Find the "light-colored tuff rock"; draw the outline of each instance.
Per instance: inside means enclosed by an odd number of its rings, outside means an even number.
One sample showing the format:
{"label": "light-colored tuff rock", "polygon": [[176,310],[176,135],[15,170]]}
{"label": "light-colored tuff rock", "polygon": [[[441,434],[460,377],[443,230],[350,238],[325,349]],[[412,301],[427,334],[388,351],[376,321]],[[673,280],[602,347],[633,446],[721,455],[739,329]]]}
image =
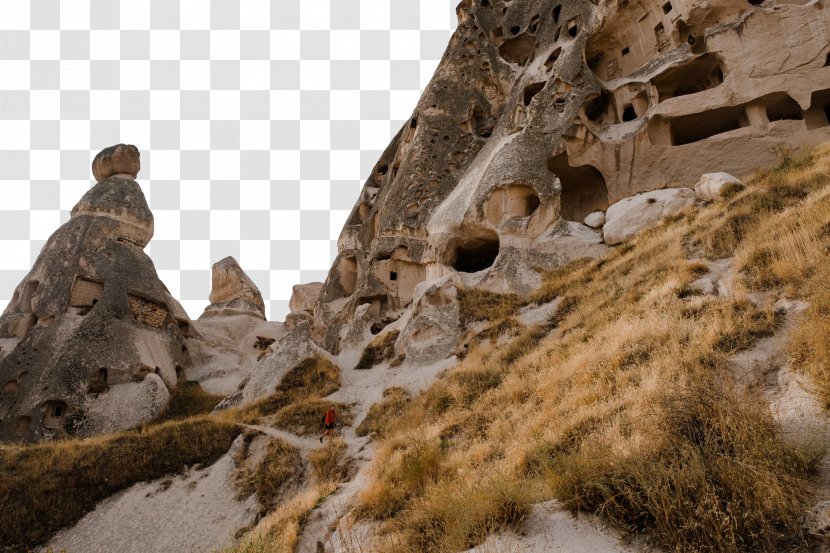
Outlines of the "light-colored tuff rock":
{"label": "light-colored tuff rock", "polygon": [[0,362],[0,440],[26,440],[70,434],[85,435],[130,427],[156,416],[167,404],[168,393],[186,373],[191,361],[185,340],[190,324],[188,316],[159,279],[152,262],[142,249],[153,235],[153,218],[139,185],[129,178],[107,177],[91,188],[71,211],[71,218],[48,239],[30,272],[16,288],[12,300],[0,318],[0,334],[11,349]]}
{"label": "light-colored tuff rock", "polygon": [[603,229],[604,241],[610,245],[618,244],[631,238],[641,231],[654,227],[665,217],[677,214],[688,206],[694,205],[696,198],[694,190],[686,188],[672,188],[643,193],[617,202],[609,207],[606,214],[607,219]]}
{"label": "light-colored tuff rock", "polygon": [[584,220],[584,224],[592,228],[597,229],[602,228],[605,224],[606,220],[606,216],[605,212],[601,211],[596,211],[589,214]]}
{"label": "light-colored tuff rock", "polygon": [[316,282],[311,283],[294,285],[292,289],[292,295],[289,304],[289,308],[292,313],[308,312],[312,312],[320,296],[324,283]]}
{"label": "light-colored tuff rock", "polygon": [[118,175],[124,178],[135,179],[140,171],[140,154],[138,149],[133,145],[119,144],[107,148],[98,153],[94,159],[92,165],[92,170],[94,178],[99,182],[110,177]]}
{"label": "light-colored tuff rock", "polygon": [[259,289],[242,269],[233,257],[227,257],[212,265],[212,287],[210,295],[211,304],[206,308],[201,318],[207,318],[216,316],[246,314],[265,319],[265,306]]}
{"label": "light-colored tuff rock", "polygon": [[700,180],[695,185],[695,192],[700,199],[710,201],[720,199],[724,190],[727,186],[742,188],[744,187],[743,182],[730,174],[722,172],[712,173],[702,175]]}
{"label": "light-colored tuff rock", "polygon": [[[527,294],[540,284],[540,273],[577,258],[604,254],[599,212],[606,212],[605,238],[612,245],[694,199],[691,189],[703,173],[722,171],[741,177],[758,167],[775,163],[781,147],[807,146],[830,140],[830,13],[823,2],[772,0],[763,3],[740,0],[536,0],[492,1],[462,0],[457,9],[459,25],[434,76],[412,114],[374,166],[338,240],[338,254],[314,306],[303,305],[302,312],[313,313],[308,338],[333,354],[363,338],[367,328],[376,333],[411,313],[418,284],[458,274],[464,286]],[[619,230],[608,207],[659,189],[686,189],[641,208]]]}

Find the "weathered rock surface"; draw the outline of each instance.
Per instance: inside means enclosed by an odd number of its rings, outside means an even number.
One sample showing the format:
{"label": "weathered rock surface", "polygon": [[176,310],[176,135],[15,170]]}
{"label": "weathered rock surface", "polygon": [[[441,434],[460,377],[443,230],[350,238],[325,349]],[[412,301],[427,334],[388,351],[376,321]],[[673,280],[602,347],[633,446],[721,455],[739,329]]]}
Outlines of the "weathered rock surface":
{"label": "weathered rock surface", "polygon": [[[615,244],[694,200],[691,189],[702,173],[724,171],[739,176],[777,161],[776,147],[816,144],[830,140],[830,65],[827,61],[830,13],[821,2],[718,0],[545,1],[527,0],[482,2],[463,0],[457,8],[459,25],[435,74],[412,115],[376,163],[339,239],[337,257],[313,309],[311,339],[335,354],[364,329],[368,316],[374,333],[405,316],[412,307],[417,284],[457,273],[465,286],[527,294],[539,285],[539,272],[582,256],[603,254],[602,234],[582,224],[600,228],[600,212],[606,212],[605,241]],[[640,205],[647,192],[684,187],[683,193],[658,192],[656,205]],[[626,217],[612,222],[612,204],[618,216],[625,205]]]}
{"label": "weathered rock surface", "polygon": [[695,186],[695,192],[700,199],[710,201],[720,199],[724,190],[727,186],[743,188],[744,186],[743,182],[728,173],[719,172],[717,173],[704,174]]}
{"label": "weathered rock surface", "polygon": [[15,290],[12,301],[0,318],[0,336],[10,350],[0,361],[0,440],[25,440],[68,434],[86,435],[131,427],[157,415],[167,403],[168,392],[184,375],[190,361],[185,339],[191,321],[160,280],[149,257],[142,250],[153,234],[153,218],[139,185],[131,179],[111,176],[99,182],[85,194],[71,212],[71,218],[49,238],[31,270]]}
{"label": "weathered rock surface", "polygon": [[603,229],[604,241],[610,245],[618,244],[631,238],[640,232],[656,225],[665,217],[677,214],[685,208],[694,204],[696,199],[694,191],[687,188],[674,188],[648,192],[624,199],[610,206],[606,214],[607,219]]}
{"label": "weathered rock surface", "polygon": [[103,150],[97,154],[92,163],[92,170],[94,178],[99,182],[112,176],[119,175],[131,179],[135,179],[140,171],[140,154],[138,149],[133,145],[118,144]]}
{"label": "weathered rock surface", "polygon": [[289,304],[289,308],[292,313],[308,312],[312,312],[320,296],[324,283],[316,282],[311,283],[294,285],[292,289],[292,295]]}
{"label": "weathered rock surface", "polygon": [[602,228],[606,221],[606,216],[605,212],[601,211],[595,211],[588,215],[584,220],[584,224],[592,228],[597,229]]}
{"label": "weathered rock surface", "polygon": [[255,284],[242,269],[233,257],[227,257],[212,265],[212,287],[210,295],[211,304],[206,308],[201,318],[205,318],[224,315],[230,315],[247,314],[265,319],[265,308],[263,299],[259,290]]}

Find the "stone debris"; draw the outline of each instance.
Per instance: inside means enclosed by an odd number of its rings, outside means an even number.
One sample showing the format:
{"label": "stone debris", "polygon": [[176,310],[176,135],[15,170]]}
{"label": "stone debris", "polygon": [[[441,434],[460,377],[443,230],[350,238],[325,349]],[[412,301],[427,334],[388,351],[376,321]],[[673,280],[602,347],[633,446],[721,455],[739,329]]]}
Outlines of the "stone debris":
{"label": "stone debris", "polygon": [[606,222],[603,228],[603,234],[605,242],[610,245],[618,244],[632,238],[638,233],[656,225],[664,218],[678,213],[687,207],[695,204],[696,199],[695,192],[688,188],[671,188],[642,193],[615,203],[608,208],[606,215]]}
{"label": "stone debris", "polygon": [[720,199],[724,190],[730,187],[741,189],[745,187],[744,183],[735,177],[725,172],[720,172],[716,173],[703,174],[695,186],[695,192],[700,199],[707,201],[712,201]]}

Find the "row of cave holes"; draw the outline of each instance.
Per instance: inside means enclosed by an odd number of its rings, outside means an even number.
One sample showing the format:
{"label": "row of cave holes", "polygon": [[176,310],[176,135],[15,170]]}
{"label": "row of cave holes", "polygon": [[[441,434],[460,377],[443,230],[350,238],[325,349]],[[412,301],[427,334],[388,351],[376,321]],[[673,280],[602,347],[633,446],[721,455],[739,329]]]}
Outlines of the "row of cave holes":
{"label": "row of cave holes", "polygon": [[[510,32],[513,38],[507,40],[499,46],[499,53],[502,58],[512,63],[523,65],[530,59],[536,46],[535,40],[527,34],[519,34],[522,28],[517,25],[511,27]],[[579,17],[575,17],[567,22],[567,34],[575,39],[579,33]],[[529,28],[530,34],[535,33],[538,27],[540,16],[536,15],[531,20]],[[554,23],[558,23],[561,16],[561,5],[557,5],[552,12]],[[500,40],[503,35],[501,28],[495,28],[493,32],[493,40]],[[555,33],[554,42],[560,41],[561,26]],[[545,64],[549,70],[555,60],[550,59]]]}

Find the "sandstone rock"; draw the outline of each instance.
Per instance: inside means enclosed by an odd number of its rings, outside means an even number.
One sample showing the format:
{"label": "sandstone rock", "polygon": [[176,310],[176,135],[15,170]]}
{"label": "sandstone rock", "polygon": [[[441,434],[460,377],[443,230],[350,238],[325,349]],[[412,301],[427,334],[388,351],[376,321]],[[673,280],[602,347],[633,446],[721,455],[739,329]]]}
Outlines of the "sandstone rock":
{"label": "sandstone rock", "polygon": [[605,224],[606,220],[606,216],[605,212],[601,211],[595,211],[588,215],[584,220],[584,224],[592,228],[597,229],[602,228]]}
{"label": "sandstone rock", "polygon": [[[774,147],[817,144],[830,140],[830,125],[825,110],[830,98],[825,65],[830,29],[830,12],[816,2],[751,2],[728,0],[640,0],[633,2],[574,0],[555,3],[556,15],[539,1],[485,2],[462,0],[457,9],[459,23],[436,72],[412,114],[374,166],[339,238],[337,257],[314,308],[313,339],[330,351],[339,352],[351,325],[364,326],[354,313],[368,302],[382,325],[398,320],[412,309],[416,285],[457,272],[466,286],[526,293],[539,283],[533,269],[551,268],[580,256],[580,248],[597,256],[604,249],[590,235],[560,225],[560,221],[581,225],[594,212],[605,211],[610,222],[610,205],[637,194],[696,181],[702,173],[725,171],[738,176],[777,161]],[[643,210],[635,226],[650,224],[672,210],[675,202]],[[610,244],[624,238],[613,228],[605,227]]]}
{"label": "sandstone rock", "polygon": [[135,179],[140,171],[140,154],[138,149],[133,145],[120,144],[106,148],[98,153],[94,159],[92,165],[92,169],[93,175],[98,182],[102,181],[114,175],[119,175],[125,178]]}
{"label": "sandstone rock", "polygon": [[211,304],[206,308],[201,318],[233,314],[247,314],[265,319],[265,306],[260,292],[258,288],[242,269],[233,257],[227,257],[212,265],[212,289],[210,295]]}
{"label": "sandstone rock", "polygon": [[[159,279],[151,260],[142,249],[152,236],[153,218],[139,185],[129,178],[104,178],[84,195],[71,212],[71,218],[48,239],[29,274],[19,284],[8,307],[0,318],[0,337],[18,340],[11,351],[0,360],[0,385],[14,392],[0,395],[0,440],[27,440],[68,434],[89,435],[100,431],[127,428],[153,416],[167,403],[166,391],[148,392],[147,375],[165,387],[175,387],[191,362],[185,339],[190,322],[184,311]],[[144,384],[134,382],[136,365],[147,367],[139,376]]]}
{"label": "sandstone rock", "polygon": [[319,299],[324,283],[315,282],[299,285],[294,285],[292,289],[292,295],[289,304],[290,312],[295,313],[304,311],[311,312]]}
{"label": "sandstone rock", "polygon": [[710,201],[720,199],[724,188],[728,185],[735,186],[741,188],[745,187],[743,182],[728,173],[719,172],[715,173],[704,174],[700,179],[695,186],[695,192],[700,199]]}
{"label": "sandstone rock", "polygon": [[607,220],[603,230],[605,242],[610,245],[618,244],[631,238],[641,231],[657,225],[664,217],[676,214],[685,208],[695,203],[695,194],[693,190],[686,188],[673,188],[651,191],[624,199],[610,206],[606,214]]}

